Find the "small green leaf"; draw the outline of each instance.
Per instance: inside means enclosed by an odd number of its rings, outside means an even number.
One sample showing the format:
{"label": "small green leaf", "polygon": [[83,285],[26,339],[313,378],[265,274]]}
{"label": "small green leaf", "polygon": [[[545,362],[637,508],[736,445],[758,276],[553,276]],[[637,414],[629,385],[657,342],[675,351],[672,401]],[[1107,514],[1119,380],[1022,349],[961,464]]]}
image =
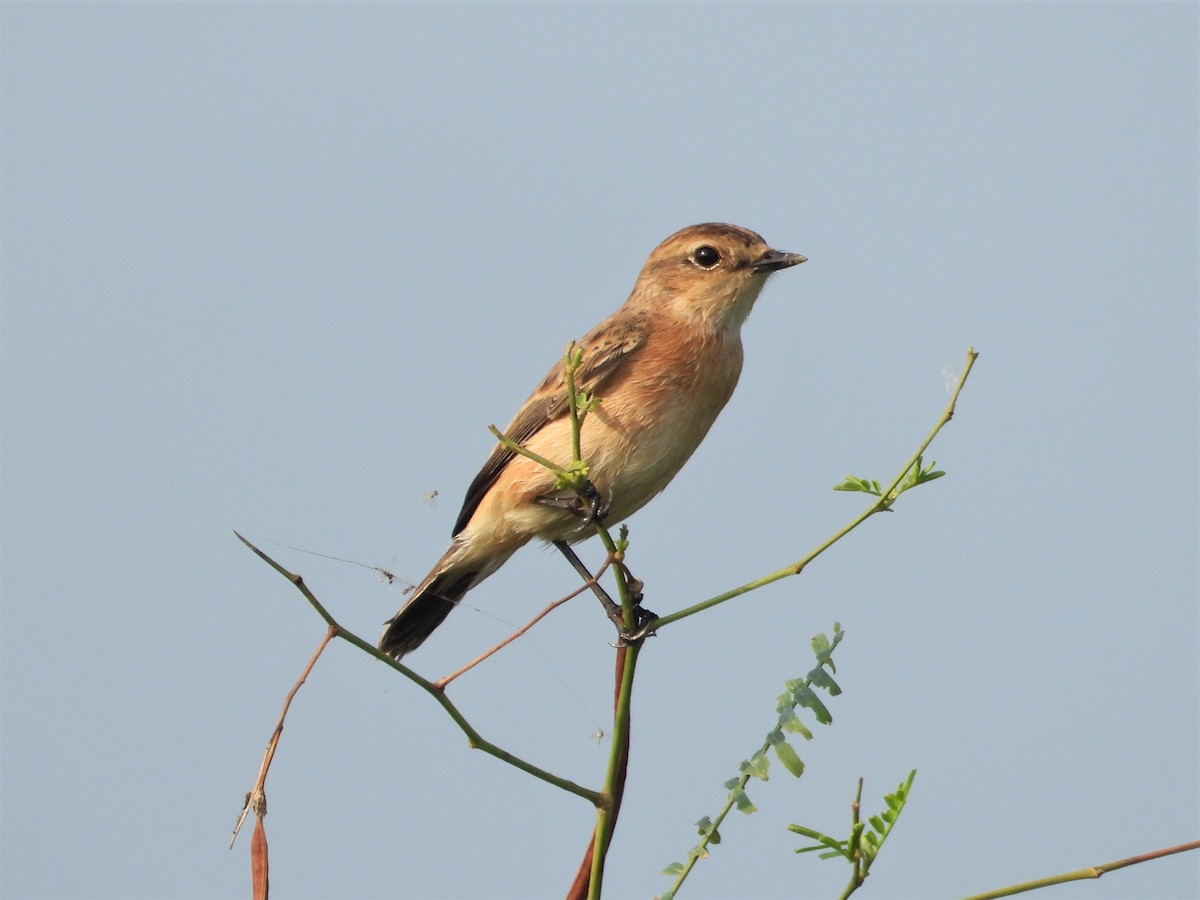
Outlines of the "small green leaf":
{"label": "small green leaf", "polygon": [[864,479],[853,475],[848,475],[843,483],[834,486],[834,490],[842,491],[863,492],[879,495],[880,489],[878,481]]}
{"label": "small green leaf", "polygon": [[661,874],[669,876],[676,876],[682,874],[684,870],[684,865],[678,862],[673,862],[664,869]]}
{"label": "small green leaf", "polygon": [[712,821],[710,817],[706,816],[696,823],[698,834],[705,837],[712,828]]}
{"label": "small green leaf", "polygon": [[737,810],[747,815],[757,812],[757,808],[750,800],[744,790],[740,789],[735,789],[731,794]]}
{"label": "small green leaf", "polygon": [[832,722],[832,717],[828,710],[813,691],[803,682],[790,682],[789,685],[796,703],[801,706],[810,709],[821,724],[828,724]]}
{"label": "small green leaf", "polygon": [[845,841],[828,836],[821,832],[802,826],[795,824],[787,826],[788,830],[797,833],[814,840],[818,841],[821,845],[831,849],[840,850],[845,850]]}
{"label": "small green leaf", "polygon": [[769,778],[769,759],[765,753],[758,752],[747,762],[742,764],[744,768],[739,767],[742,773],[766,782]]}
{"label": "small green leaf", "polygon": [[818,845],[798,848],[795,852],[800,853],[819,851],[826,847],[825,852],[820,853],[820,859],[827,859],[837,857],[843,857],[852,861],[851,855],[846,842],[835,839],[820,832],[797,825],[788,825],[788,830],[819,842]]}
{"label": "small green leaf", "polygon": [[809,673],[808,680],[812,686],[819,687],[826,690],[831,696],[835,696],[841,693],[840,687],[828,672],[822,667],[817,667]]}
{"label": "small green leaf", "polygon": [[773,744],[777,758],[792,775],[798,778],[802,776],[804,769],[804,764],[793,748],[786,740],[782,738]]}
{"label": "small green leaf", "polygon": [[792,824],[787,826],[787,830],[794,833],[797,833],[815,840],[819,840],[826,839],[826,836],[819,832],[800,825]]}
{"label": "small green leaf", "polygon": [[820,667],[828,667],[831,672],[837,672],[832,659],[832,653],[841,639],[842,635],[839,624],[834,622],[834,637],[831,642],[823,633],[813,637],[811,643],[813,652]]}
{"label": "small green leaf", "polygon": [[785,715],[781,715],[779,725],[785,732],[801,734],[807,740],[813,740],[813,734],[790,708]]}

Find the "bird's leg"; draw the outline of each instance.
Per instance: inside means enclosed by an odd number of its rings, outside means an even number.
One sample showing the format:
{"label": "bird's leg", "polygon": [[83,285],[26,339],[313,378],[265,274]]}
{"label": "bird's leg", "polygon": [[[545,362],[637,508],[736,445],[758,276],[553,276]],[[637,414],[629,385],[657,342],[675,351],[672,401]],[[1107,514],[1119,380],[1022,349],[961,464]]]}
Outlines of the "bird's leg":
{"label": "bird's leg", "polygon": [[606,613],[618,630],[619,644],[626,645],[645,637],[645,627],[658,616],[641,605],[644,584],[632,574],[623,562],[616,560],[616,565],[620,566],[625,577],[636,618],[635,624],[632,630],[626,629],[622,608],[609,595],[600,585],[567,543],[561,540],[553,542],[584,580],[591,583],[591,588],[599,599]]}
{"label": "bird's leg", "polygon": [[590,582],[591,589],[600,601],[608,616],[616,625],[619,630],[623,629],[623,617],[621,606],[612,599],[566,542],[561,540],[556,540],[552,542],[566,558],[577,572],[586,582]]}

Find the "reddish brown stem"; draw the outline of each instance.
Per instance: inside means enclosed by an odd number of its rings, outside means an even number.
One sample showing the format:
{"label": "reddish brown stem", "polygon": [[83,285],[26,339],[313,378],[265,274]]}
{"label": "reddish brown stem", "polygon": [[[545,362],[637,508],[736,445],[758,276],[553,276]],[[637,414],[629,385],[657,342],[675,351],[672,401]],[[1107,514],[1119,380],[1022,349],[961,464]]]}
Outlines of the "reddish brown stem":
{"label": "reddish brown stem", "polygon": [[493,647],[452,673],[435,682],[435,686],[439,689],[443,689],[454,680],[479,664],[524,634],[553,610],[582,593],[594,587],[607,569],[609,564],[607,561],[596,574],[588,579],[584,585],[550,604],[531,620],[512,634]]}
{"label": "reddish brown stem", "polygon": [[267,847],[263,821],[266,814],[265,782],[278,744],[291,703],[327,645],[338,633],[337,627],[330,625],[319,645],[296,682],[286,696],[280,716],[266,748],[254,788],[246,796],[245,804],[236,824],[230,844],[231,849],[246,817],[251,810],[255,813],[257,821],[251,848],[254,897],[258,900],[265,900],[267,888]]}
{"label": "reddish brown stem", "polygon": [[263,820],[261,816],[257,817],[251,841],[252,878],[252,895],[255,900],[268,900],[268,851]]}

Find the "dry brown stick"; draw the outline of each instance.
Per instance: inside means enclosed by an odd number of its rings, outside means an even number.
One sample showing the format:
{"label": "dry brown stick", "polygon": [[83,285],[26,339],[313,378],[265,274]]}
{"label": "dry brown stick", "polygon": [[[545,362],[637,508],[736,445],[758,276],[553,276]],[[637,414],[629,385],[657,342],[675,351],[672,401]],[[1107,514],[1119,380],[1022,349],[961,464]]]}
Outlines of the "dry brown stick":
{"label": "dry brown stick", "polygon": [[327,629],[325,634],[297,681],[286,696],[282,710],[273,733],[267,745],[255,785],[251,792],[247,793],[244,807],[235,826],[229,847],[231,850],[246,817],[252,808],[260,820],[266,815],[265,781],[283,729],[285,719],[292,701],[300,688],[305,682],[316,662],[331,639],[337,635],[339,629],[331,625]]}
{"label": "dry brown stick", "polygon": [[584,592],[593,588],[610,564],[611,560],[607,560],[595,575],[590,577],[582,586],[550,604],[523,626],[503,640],[485,652],[457,670],[434,683],[438,689],[443,689],[454,680],[479,664],[524,634],[553,610]]}

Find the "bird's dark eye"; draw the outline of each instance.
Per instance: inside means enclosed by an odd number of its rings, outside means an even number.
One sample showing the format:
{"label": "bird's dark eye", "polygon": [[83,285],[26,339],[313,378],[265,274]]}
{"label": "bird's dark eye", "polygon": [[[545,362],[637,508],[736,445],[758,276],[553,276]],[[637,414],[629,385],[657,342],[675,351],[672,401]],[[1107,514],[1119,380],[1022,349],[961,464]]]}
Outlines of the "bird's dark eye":
{"label": "bird's dark eye", "polygon": [[721,259],[721,255],[718,250],[708,245],[704,245],[696,249],[693,254],[692,258],[695,263],[702,268],[707,269],[712,269],[720,263]]}

